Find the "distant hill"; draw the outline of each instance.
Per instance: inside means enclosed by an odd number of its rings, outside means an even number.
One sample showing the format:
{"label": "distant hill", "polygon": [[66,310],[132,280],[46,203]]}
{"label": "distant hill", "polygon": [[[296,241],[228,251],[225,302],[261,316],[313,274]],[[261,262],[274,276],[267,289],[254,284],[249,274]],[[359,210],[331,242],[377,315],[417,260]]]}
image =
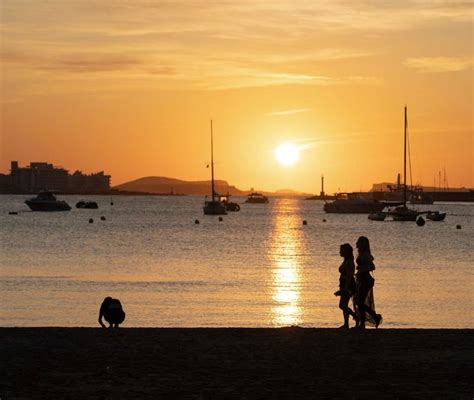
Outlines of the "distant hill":
{"label": "distant hill", "polygon": [[[155,176],[141,178],[115,186],[114,189],[132,192],[136,192],[159,193],[159,194],[168,193],[191,195],[209,195],[210,193],[211,181],[185,181],[172,178]],[[232,195],[246,195],[249,191],[242,191],[222,180],[215,180],[215,189],[218,193],[223,194],[229,193]]]}
{"label": "distant hill", "polygon": [[[211,181],[187,181],[166,177],[154,176],[140,178],[113,187],[112,189],[127,192],[135,192],[159,194],[169,194],[167,193],[190,195],[209,195],[211,190]],[[241,190],[223,180],[215,180],[215,191],[220,194],[230,194],[234,196],[245,196],[254,191],[254,188],[247,190]],[[273,192],[264,192],[260,190],[255,190],[268,196],[298,196],[306,194],[289,189],[284,189]]]}

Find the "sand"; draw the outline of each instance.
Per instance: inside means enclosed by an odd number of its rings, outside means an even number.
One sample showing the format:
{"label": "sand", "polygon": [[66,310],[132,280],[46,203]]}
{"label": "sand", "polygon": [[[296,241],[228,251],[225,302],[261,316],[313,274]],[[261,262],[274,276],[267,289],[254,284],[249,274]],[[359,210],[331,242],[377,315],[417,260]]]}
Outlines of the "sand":
{"label": "sand", "polygon": [[216,399],[237,398],[241,399],[342,398],[361,398],[472,399],[474,395],[473,352],[473,330],[394,330],[386,329],[359,331],[354,330],[285,328],[281,329],[131,329],[123,328],[116,330],[85,328],[0,328],[0,400],[17,399],[168,399],[179,398]]}

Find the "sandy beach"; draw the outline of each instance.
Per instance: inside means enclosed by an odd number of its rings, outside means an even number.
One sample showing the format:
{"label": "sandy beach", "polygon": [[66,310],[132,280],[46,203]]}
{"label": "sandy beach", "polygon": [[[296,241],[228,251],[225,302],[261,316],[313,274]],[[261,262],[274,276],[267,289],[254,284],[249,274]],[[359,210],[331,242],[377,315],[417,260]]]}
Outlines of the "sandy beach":
{"label": "sandy beach", "polygon": [[76,399],[175,398],[212,399],[217,398],[265,399],[286,398],[462,398],[471,399],[474,393],[473,372],[474,330],[391,330],[387,329],[358,331],[353,330],[284,328],[280,329],[183,329],[145,328],[113,330],[86,328],[0,328],[1,399]]}

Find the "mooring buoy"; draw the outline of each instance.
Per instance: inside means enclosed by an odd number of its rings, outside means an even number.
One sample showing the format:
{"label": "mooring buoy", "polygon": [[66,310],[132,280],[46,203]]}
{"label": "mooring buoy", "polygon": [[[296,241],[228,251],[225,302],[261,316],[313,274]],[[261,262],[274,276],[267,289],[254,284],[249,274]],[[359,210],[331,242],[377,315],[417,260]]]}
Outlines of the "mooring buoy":
{"label": "mooring buoy", "polygon": [[194,222],[195,224],[199,224],[200,222],[200,221],[196,219]]}
{"label": "mooring buoy", "polygon": [[459,223],[457,226],[456,224],[456,229],[461,229],[461,225]]}
{"label": "mooring buoy", "polygon": [[219,217],[219,222],[222,222],[223,220],[223,218],[221,217]]}
{"label": "mooring buoy", "polygon": [[93,223],[94,221],[91,217],[89,220],[89,223]]}
{"label": "mooring buoy", "polygon": [[307,221],[305,220],[303,220],[302,223],[303,225],[307,225]]}
{"label": "mooring buoy", "polygon": [[105,216],[101,216],[100,218],[103,222],[104,220],[105,222],[106,218]]}

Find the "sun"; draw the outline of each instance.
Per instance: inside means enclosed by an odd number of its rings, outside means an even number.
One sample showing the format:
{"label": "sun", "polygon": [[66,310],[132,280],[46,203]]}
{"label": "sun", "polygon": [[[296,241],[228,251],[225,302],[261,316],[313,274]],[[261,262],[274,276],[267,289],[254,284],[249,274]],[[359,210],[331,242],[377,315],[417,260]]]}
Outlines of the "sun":
{"label": "sun", "polygon": [[294,145],[290,143],[283,143],[278,146],[275,150],[274,155],[275,153],[275,159],[281,164],[285,166],[290,166],[295,164],[299,159],[299,152],[298,148]]}

